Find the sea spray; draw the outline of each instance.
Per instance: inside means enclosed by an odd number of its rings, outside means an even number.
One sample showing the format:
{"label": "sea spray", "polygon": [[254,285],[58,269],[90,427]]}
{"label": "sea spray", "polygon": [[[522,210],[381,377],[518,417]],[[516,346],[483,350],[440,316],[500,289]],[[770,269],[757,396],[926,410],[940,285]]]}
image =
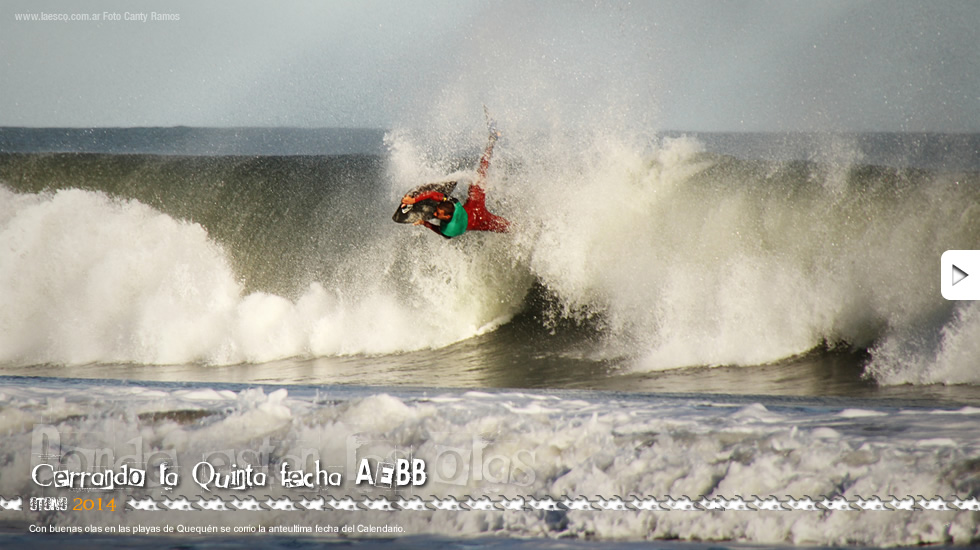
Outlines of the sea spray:
{"label": "sea spray", "polygon": [[[1,325],[0,362],[24,366],[37,363],[78,364],[97,362],[176,363],[200,362],[220,364],[267,361],[283,357],[378,353],[442,346],[492,328],[513,313],[515,306],[498,298],[510,294],[518,304],[525,288],[513,282],[511,266],[494,261],[492,255],[472,256],[458,248],[435,248],[436,242],[415,244],[426,254],[421,258],[395,247],[394,239],[385,248],[366,249],[359,257],[342,259],[339,279],[351,285],[332,292],[316,281],[295,301],[265,292],[245,293],[224,252],[198,224],[177,221],[138,202],[113,199],[101,193],[71,189],[27,198],[1,188],[4,198],[3,225],[0,229],[0,280],[4,289]],[[393,274],[407,273],[407,281]]]}
{"label": "sea spray", "polygon": [[827,346],[870,351],[870,375],[887,383],[975,382],[967,357],[977,327],[968,308],[941,299],[934,260],[945,249],[973,249],[980,240],[977,174],[878,166],[862,140],[833,141],[802,159],[744,159],[712,152],[704,140],[680,137],[650,141],[609,132],[543,134],[511,128],[499,144],[488,186],[488,207],[515,222],[508,235],[469,234],[448,242],[421,228],[390,224],[390,211],[406,188],[430,177],[456,176],[463,194],[473,175],[468,142],[449,155],[407,131],[390,132],[386,158],[210,158],[31,155],[4,157],[0,274],[5,279],[2,361],[9,365],[107,363],[259,362],[282,358],[391,353],[447,346],[493,330],[519,313],[553,329],[566,321],[585,324],[589,335],[575,344],[577,356],[623,361],[637,371],[708,365],[751,365],[776,361]]}

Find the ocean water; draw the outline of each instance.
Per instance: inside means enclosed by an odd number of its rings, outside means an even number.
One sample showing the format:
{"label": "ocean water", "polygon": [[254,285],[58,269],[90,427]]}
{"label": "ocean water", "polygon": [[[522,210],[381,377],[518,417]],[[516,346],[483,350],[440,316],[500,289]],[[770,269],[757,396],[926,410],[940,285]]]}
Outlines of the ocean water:
{"label": "ocean water", "polygon": [[[899,134],[817,135],[506,133],[497,148],[488,183],[489,208],[514,223],[509,235],[471,233],[447,242],[424,229],[390,223],[391,213],[407,188],[449,176],[469,184],[482,143],[479,135],[437,139],[412,131],[181,129],[77,130],[0,129],[0,497],[0,521],[7,541],[57,544],[78,529],[93,545],[174,542],[209,547],[238,543],[262,529],[273,546],[356,540],[365,545],[623,545],[655,540],[667,546],[891,546],[977,543],[980,488],[980,307],[940,297],[939,258],[944,250],[980,248],[980,138],[971,135]],[[116,473],[143,465],[146,483],[105,488],[77,478],[71,487],[48,487],[53,471]],[[326,472],[320,485],[286,486],[283,469]]]}

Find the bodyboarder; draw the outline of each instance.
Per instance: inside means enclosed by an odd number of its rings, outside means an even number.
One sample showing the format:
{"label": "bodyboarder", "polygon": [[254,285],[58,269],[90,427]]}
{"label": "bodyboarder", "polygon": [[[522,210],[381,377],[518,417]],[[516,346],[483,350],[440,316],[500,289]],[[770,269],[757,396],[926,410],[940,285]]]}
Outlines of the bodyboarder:
{"label": "bodyboarder", "polygon": [[417,220],[413,225],[424,225],[445,238],[457,237],[468,231],[481,231],[506,232],[510,224],[509,221],[488,211],[486,207],[486,193],[484,187],[494,146],[500,135],[491,124],[490,133],[487,145],[480,160],[476,179],[469,187],[466,203],[460,204],[457,200],[438,191],[426,191],[416,195],[406,194],[401,201],[403,205],[411,205],[423,200],[430,199],[438,202],[432,216],[441,222],[437,225],[427,220]]}

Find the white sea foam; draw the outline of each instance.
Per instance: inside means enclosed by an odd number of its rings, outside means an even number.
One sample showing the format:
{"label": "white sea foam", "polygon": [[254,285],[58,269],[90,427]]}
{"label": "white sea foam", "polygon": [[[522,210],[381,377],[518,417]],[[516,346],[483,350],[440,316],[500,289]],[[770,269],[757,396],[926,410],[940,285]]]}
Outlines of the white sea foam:
{"label": "white sea foam", "polygon": [[980,355],[980,305],[975,302],[957,303],[953,317],[938,327],[934,326],[917,327],[889,334],[873,348],[874,359],[870,371],[876,379],[886,384],[900,384],[907,383],[920,384],[943,383],[949,384],[980,383],[980,369],[976,369],[977,359]]}
{"label": "white sea foam", "polygon": [[[49,195],[16,194],[0,188],[0,362],[8,364],[117,362],[234,364],[303,356],[392,353],[442,347],[495,329],[525,307],[524,296],[535,279],[547,289],[557,305],[543,318],[577,317],[595,322],[603,341],[585,351],[588,357],[629,358],[640,371],[706,365],[754,365],[777,361],[826,345],[871,349],[870,374],[885,384],[978,383],[980,375],[973,366],[980,340],[980,306],[944,302],[939,293],[934,259],[946,248],[969,248],[980,236],[974,213],[978,190],[951,176],[923,176],[862,168],[821,158],[822,165],[747,162],[705,153],[695,139],[665,139],[653,146],[605,133],[541,136],[512,131],[501,143],[491,173],[491,208],[515,223],[511,235],[469,235],[448,243],[420,228],[396,228],[331,261],[338,266],[330,280],[316,281],[294,299],[261,292],[246,294],[224,251],[196,224],[178,221],[137,202],[116,200],[96,192],[68,190]],[[445,154],[432,151],[403,131],[389,135],[391,200],[419,181],[442,178],[452,168]],[[471,173],[456,173],[464,188]],[[830,159],[850,158],[837,150]]]}
{"label": "white sea foam", "polygon": [[387,276],[401,244],[392,241],[386,249],[373,250],[355,258],[357,276],[345,287],[332,292],[317,282],[295,301],[263,292],[245,294],[221,247],[210,240],[201,226],[173,219],[135,201],[118,201],[98,192],[66,190],[49,195],[20,195],[0,187],[0,348],[0,363],[27,365],[39,363],[75,364],[118,362],[161,364],[200,362],[226,364],[267,361],[286,357],[391,352],[442,346],[490,330],[514,313],[526,287],[519,282],[527,273],[494,263],[493,256],[474,256],[454,247],[419,245],[426,256],[408,265],[405,278],[393,284]]}
{"label": "white sea foam", "polygon": [[[427,461],[427,485],[398,494],[451,504],[488,496],[494,501],[532,498],[539,502],[624,503],[616,513],[592,507],[545,513],[488,509],[396,512],[310,510],[249,512],[250,523],[396,523],[408,534],[424,533],[463,536],[579,537],[599,540],[665,538],[771,543],[882,546],[966,542],[975,537],[973,512],[951,508],[946,512],[914,509],[918,499],[966,497],[977,489],[970,465],[979,450],[980,428],[975,422],[948,423],[948,416],[917,409],[903,415],[855,416],[838,407],[767,404],[705,407],[702,402],[679,399],[597,397],[541,400],[531,392],[479,396],[450,393],[440,400],[420,399],[394,392],[348,397],[319,391],[317,399],[329,398],[329,404],[316,404],[309,395],[251,389],[238,392],[232,405],[217,400],[207,422],[139,421],[139,414],[167,405],[173,411],[199,407],[205,394],[174,391],[168,397],[145,400],[137,393],[116,396],[115,388],[93,384],[73,389],[64,387],[64,405],[43,410],[29,405],[43,395],[28,386],[4,388],[10,406],[0,409],[0,424],[5,430],[4,460],[0,469],[0,495],[33,495],[36,490],[29,480],[33,426],[68,446],[81,433],[89,445],[107,446],[117,457],[131,453],[133,441],[143,442],[145,453],[173,451],[184,472],[207,456],[268,460],[275,469],[283,458],[319,459],[345,473],[346,484],[326,492],[328,497],[398,501],[392,491],[352,484],[358,456],[410,456]],[[637,511],[625,505],[651,496],[678,509],[684,502],[753,500],[812,501],[813,511]],[[306,492],[271,484],[248,491],[215,491],[204,496],[243,499],[253,495],[261,502],[290,497],[297,503]],[[876,498],[885,502],[914,498],[910,512],[860,511],[854,503]],[[233,525],[241,519],[238,514],[199,511],[180,519],[189,524]],[[176,490],[149,497],[186,497],[193,503],[202,490],[188,480]],[[167,513],[140,513],[139,523],[147,525],[174,521]],[[120,521],[119,512],[84,517],[85,522]],[[72,522],[76,515],[63,515],[52,521]],[[69,410],[81,416],[58,417]],[[125,413],[105,417],[107,410]]]}
{"label": "white sea foam", "polygon": [[665,140],[651,151],[608,136],[598,136],[584,151],[547,158],[560,145],[536,149],[525,143],[525,171],[516,183],[524,197],[513,217],[532,229],[518,236],[535,275],[560,298],[565,314],[599,315],[616,354],[636,354],[640,370],[657,370],[696,365],[752,365],[780,360],[828,344],[872,348],[872,374],[884,383],[980,382],[978,371],[970,367],[980,341],[980,307],[964,306],[955,309],[939,295],[936,260],[943,250],[978,242],[980,229],[970,205],[978,201],[977,189],[950,175],[919,175],[840,164],[751,163],[703,153],[698,142],[688,139]]}

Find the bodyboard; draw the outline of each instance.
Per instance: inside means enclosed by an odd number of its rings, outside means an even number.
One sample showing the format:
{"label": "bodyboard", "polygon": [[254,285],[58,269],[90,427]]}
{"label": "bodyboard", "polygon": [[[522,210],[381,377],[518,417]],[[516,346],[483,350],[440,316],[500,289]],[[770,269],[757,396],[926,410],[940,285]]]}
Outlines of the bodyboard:
{"label": "bodyboard", "polygon": [[[411,205],[399,204],[392,218],[395,223],[412,224],[419,220],[427,220],[433,217],[438,201],[431,199],[427,199]],[[456,187],[457,181],[445,181],[443,182],[434,182],[421,185],[411,190],[408,195],[414,197],[424,192],[433,191],[437,191],[448,197]]]}

